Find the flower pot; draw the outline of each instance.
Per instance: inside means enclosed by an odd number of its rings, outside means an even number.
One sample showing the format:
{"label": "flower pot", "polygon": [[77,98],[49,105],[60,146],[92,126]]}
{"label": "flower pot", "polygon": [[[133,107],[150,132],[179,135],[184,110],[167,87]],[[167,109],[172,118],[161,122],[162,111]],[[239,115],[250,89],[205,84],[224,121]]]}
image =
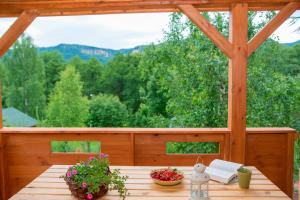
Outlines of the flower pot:
{"label": "flower pot", "polygon": [[[87,199],[87,193],[86,195],[87,189],[82,189],[82,188],[78,186],[69,179],[68,178],[64,178],[73,196],[80,200],[84,200]],[[108,187],[103,185],[99,187],[99,192],[91,195],[93,195],[93,199],[96,199],[101,197],[105,195],[108,191]]]}
{"label": "flower pot", "polygon": [[252,173],[250,170],[243,168],[240,170],[238,170],[238,179],[239,187],[245,189],[249,189],[250,182]]}

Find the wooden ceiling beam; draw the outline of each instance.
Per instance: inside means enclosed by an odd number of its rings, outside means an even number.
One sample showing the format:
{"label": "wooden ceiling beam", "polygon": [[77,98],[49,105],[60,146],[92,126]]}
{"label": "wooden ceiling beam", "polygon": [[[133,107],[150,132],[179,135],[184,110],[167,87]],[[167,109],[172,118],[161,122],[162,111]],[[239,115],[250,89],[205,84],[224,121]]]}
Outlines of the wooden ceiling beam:
{"label": "wooden ceiling beam", "polygon": [[300,2],[292,2],[288,4],[283,8],[280,11],[268,24],[251,39],[248,43],[248,57],[251,56],[251,55],[271,34],[293,14],[296,10],[300,8]]}
{"label": "wooden ceiling beam", "polygon": [[203,15],[201,15],[197,9],[191,5],[178,5],[179,9],[203,32],[206,36],[210,38],[215,45],[227,56],[230,58],[232,57],[232,45],[228,40],[228,39],[223,36],[223,34],[218,31]]}
{"label": "wooden ceiling beam", "polygon": [[36,10],[30,10],[28,11],[24,11],[18,18],[11,26],[7,31],[0,39],[0,57],[2,57],[9,49],[18,38],[26,29],[33,21],[38,15],[38,11]]}
{"label": "wooden ceiling beam", "polygon": [[[50,16],[73,15],[77,15],[78,12],[81,15],[97,14],[118,13],[160,12],[174,12],[178,11],[178,5],[192,5],[201,11],[229,11],[232,3],[236,3],[236,0],[100,0],[34,0],[2,0],[0,3],[0,17],[13,17],[18,16],[25,10],[38,9],[40,13],[40,16]],[[278,10],[290,2],[299,2],[299,0],[239,0],[239,2],[248,4],[249,10]]]}

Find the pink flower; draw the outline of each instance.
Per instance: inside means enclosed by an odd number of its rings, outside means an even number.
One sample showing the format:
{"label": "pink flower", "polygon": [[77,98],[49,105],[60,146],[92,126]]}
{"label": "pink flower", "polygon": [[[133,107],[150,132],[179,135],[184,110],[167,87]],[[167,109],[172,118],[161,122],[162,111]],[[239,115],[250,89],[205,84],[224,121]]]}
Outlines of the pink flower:
{"label": "pink flower", "polygon": [[72,175],[71,172],[67,172],[67,176],[69,179]]}
{"label": "pink flower", "polygon": [[90,156],[89,159],[89,161],[93,160],[95,157],[94,156]]}
{"label": "pink flower", "polygon": [[108,154],[102,153],[100,154],[100,158],[107,158],[108,156]]}
{"label": "pink flower", "polygon": [[75,175],[77,174],[77,170],[73,169],[75,170],[72,170],[72,174]]}
{"label": "pink flower", "polygon": [[87,194],[87,199],[91,200],[92,198],[93,200],[93,195],[91,194]]}
{"label": "pink flower", "polygon": [[87,188],[87,183],[85,182],[82,183],[82,188]]}

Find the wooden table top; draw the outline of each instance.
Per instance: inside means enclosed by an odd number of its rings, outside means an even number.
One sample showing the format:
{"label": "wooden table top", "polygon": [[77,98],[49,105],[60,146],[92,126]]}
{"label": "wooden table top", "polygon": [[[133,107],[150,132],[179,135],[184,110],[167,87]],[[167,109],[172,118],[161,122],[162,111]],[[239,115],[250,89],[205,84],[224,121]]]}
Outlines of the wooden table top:
{"label": "wooden table top", "polygon": [[[121,173],[130,176],[126,183],[126,186],[130,194],[125,199],[132,200],[188,200],[190,192],[189,189],[189,177],[191,174],[192,167],[175,167],[184,172],[185,176],[183,183],[175,186],[160,186],[153,183],[149,175],[152,169],[162,168],[161,167],[143,166],[112,166],[111,169],[120,169]],[[290,198],[269,180],[258,170],[254,167],[246,167],[252,170],[252,178],[250,188],[249,190],[240,189],[237,183],[229,185],[224,185],[210,180],[210,189],[209,194],[211,200],[235,200],[239,199],[246,200],[255,200],[259,199],[264,200],[290,200]],[[53,165],[33,181],[11,198],[11,200],[73,200],[77,198],[72,197],[68,188],[63,179],[59,177],[65,173],[68,167],[67,165]],[[101,199],[105,200],[114,200],[119,199],[117,191],[110,191],[106,196]]]}

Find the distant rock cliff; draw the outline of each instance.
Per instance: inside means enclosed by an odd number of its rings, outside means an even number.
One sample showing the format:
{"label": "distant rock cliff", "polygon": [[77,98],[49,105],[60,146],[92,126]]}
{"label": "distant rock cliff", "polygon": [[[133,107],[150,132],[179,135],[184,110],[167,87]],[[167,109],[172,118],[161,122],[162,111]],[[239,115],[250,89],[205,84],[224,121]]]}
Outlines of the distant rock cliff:
{"label": "distant rock cliff", "polygon": [[116,50],[111,49],[101,48],[89,46],[73,44],[58,44],[60,45],[49,47],[43,47],[39,48],[39,51],[42,52],[53,51],[57,51],[61,53],[64,57],[66,60],[70,60],[73,56],[78,56],[82,59],[87,60],[93,57],[94,57],[100,61],[100,62],[105,63],[111,59],[113,57],[118,54],[127,54],[139,52],[143,50],[145,46],[139,46],[132,48]]}

